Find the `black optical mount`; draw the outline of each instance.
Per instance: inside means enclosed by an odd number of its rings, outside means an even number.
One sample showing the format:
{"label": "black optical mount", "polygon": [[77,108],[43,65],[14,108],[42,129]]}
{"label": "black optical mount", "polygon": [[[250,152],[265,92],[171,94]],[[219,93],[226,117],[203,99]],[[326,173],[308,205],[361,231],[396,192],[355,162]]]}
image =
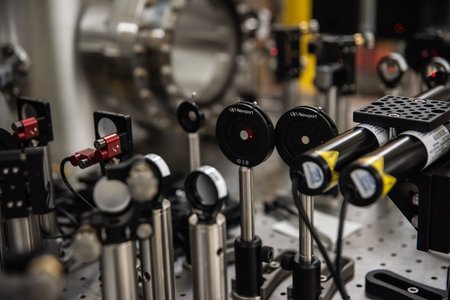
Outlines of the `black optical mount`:
{"label": "black optical mount", "polygon": [[224,201],[228,195],[226,184],[218,171],[212,167],[208,166],[203,166],[196,170],[195,170],[188,175],[185,182],[185,191],[186,197],[192,206],[195,213],[200,221],[207,224],[214,222],[217,215],[220,211],[223,205]]}
{"label": "black optical mount", "polygon": [[400,83],[403,76],[408,70],[408,66],[403,56],[398,53],[390,53],[389,55],[385,56],[378,62],[377,66],[377,70],[378,76],[386,89],[393,89],[397,87]]}
{"label": "black optical mount", "polygon": [[295,78],[298,78],[301,72],[302,67],[300,61],[300,42],[301,34],[299,26],[295,26],[287,27],[276,23],[272,29],[272,33],[275,44],[275,47],[270,50],[272,56],[276,58],[276,65],[275,76],[277,81],[281,82]]}
{"label": "black optical mount", "polygon": [[326,91],[332,86],[336,86],[342,94],[352,94],[356,92],[355,79],[355,58],[357,43],[354,35],[346,35],[342,36],[334,35],[320,35],[320,37],[309,43],[309,52],[315,54],[317,58],[317,73],[315,81],[315,84],[319,90]]}
{"label": "black optical mount", "polygon": [[233,282],[233,299],[260,299],[260,297],[268,297],[273,292],[274,286],[269,286],[270,290],[262,290],[264,281],[262,263],[271,261],[273,257],[273,248],[262,246],[262,241],[254,232],[254,222],[253,167],[265,161],[273,151],[275,142],[274,128],[268,115],[255,103],[238,102],[225,108],[218,118],[216,128],[216,139],[224,155],[233,163],[240,166],[239,171],[241,215],[241,234],[235,241],[235,256],[236,276]]}
{"label": "black optical mount", "polygon": [[[310,106],[298,106],[284,113],[280,118],[276,126],[276,134],[277,140],[276,144],[277,150],[286,164],[295,169],[297,156],[309,150],[326,142],[336,136],[338,132],[334,123],[324,112],[321,108]],[[292,284],[288,289],[288,299],[316,300],[319,299],[331,299],[336,290],[333,280],[329,280],[328,269],[325,267],[321,273],[321,264],[319,259],[313,255],[312,237],[301,217],[299,221],[300,239],[301,243],[299,253],[295,254],[284,255],[281,260],[281,264],[282,268],[292,272]],[[346,259],[341,276],[344,280],[349,280],[353,275],[353,261]],[[307,216],[311,221],[313,211],[304,207]],[[313,197],[305,198],[305,203],[313,204]],[[322,284],[321,279],[321,275],[325,275],[327,279],[326,284]],[[296,172],[292,171],[294,177]],[[309,208],[314,207],[308,205]]]}
{"label": "black optical mount", "polygon": [[19,97],[16,101],[19,121],[12,124],[12,128],[14,133],[14,136],[23,147],[42,146],[46,146],[49,142],[53,140],[53,131],[50,105],[48,102],[26,97]]}
{"label": "black optical mount", "polygon": [[178,122],[183,129],[184,130],[189,133],[194,133],[199,131],[203,126],[205,121],[205,117],[202,111],[194,101],[183,101],[178,108],[177,113]]}

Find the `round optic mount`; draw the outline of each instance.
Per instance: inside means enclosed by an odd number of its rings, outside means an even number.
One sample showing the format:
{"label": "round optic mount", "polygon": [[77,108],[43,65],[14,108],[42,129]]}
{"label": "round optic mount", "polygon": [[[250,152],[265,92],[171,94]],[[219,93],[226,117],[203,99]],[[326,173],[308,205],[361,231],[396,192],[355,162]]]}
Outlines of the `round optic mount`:
{"label": "round optic mount", "polygon": [[238,102],[225,108],[219,116],[216,125],[216,138],[220,148],[226,157],[233,163],[240,166],[253,167],[265,161],[271,154],[274,148],[275,142],[275,136],[273,124],[267,114],[255,103],[242,102]]}

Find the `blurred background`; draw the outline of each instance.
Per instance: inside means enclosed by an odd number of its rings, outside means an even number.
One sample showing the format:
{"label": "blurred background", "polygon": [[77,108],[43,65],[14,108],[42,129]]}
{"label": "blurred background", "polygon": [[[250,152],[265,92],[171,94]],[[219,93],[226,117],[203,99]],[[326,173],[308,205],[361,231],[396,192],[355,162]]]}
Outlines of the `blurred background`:
{"label": "blurred background", "polygon": [[[280,113],[288,107],[302,103],[318,103],[320,96],[314,83],[316,67],[316,56],[308,52],[308,44],[317,34],[346,35],[361,33],[369,40],[369,46],[357,47],[354,66],[356,90],[345,96],[372,99],[383,93],[376,69],[378,60],[393,51],[404,55],[409,43],[413,53],[407,59],[413,74],[420,71],[421,60],[434,56],[448,56],[449,2],[444,0],[426,1],[355,0],[342,2],[319,0],[278,0],[274,1],[242,0],[175,0],[91,1],[55,0],[3,0],[0,4],[0,45],[3,50],[2,62],[7,67],[9,54],[19,58],[9,77],[2,85],[0,100],[1,125],[6,128],[15,114],[14,98],[20,94],[49,101],[52,107],[55,139],[51,146],[52,160],[58,162],[81,145],[88,145],[93,138],[92,111],[107,110],[130,114],[134,122],[135,142],[147,151],[160,144],[159,139],[167,135],[174,136],[181,132],[174,114],[180,101],[190,99],[195,92],[195,101],[205,110],[208,125],[203,134],[212,134],[216,118],[224,106],[242,97],[255,97],[266,110]],[[288,28],[298,28],[301,21],[311,25],[311,19],[318,20],[310,26],[304,24],[299,42],[298,69],[290,76],[277,59],[276,27],[282,31]],[[406,94],[413,95],[420,86],[413,78],[404,82]],[[176,164],[176,158],[168,154],[167,160]],[[420,52],[421,47],[427,47],[426,51]]]}

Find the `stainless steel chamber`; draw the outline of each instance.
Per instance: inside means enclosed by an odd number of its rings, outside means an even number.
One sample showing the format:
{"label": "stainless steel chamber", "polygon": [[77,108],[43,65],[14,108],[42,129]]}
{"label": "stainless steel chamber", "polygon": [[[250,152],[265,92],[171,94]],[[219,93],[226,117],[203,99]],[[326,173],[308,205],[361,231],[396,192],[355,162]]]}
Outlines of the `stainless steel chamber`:
{"label": "stainless steel chamber", "polygon": [[227,101],[234,101],[239,89],[238,84],[246,84],[242,77],[245,69],[242,65],[242,46],[252,26],[246,26],[249,15],[244,1],[240,0],[147,0],[115,1],[99,0],[88,2],[81,12],[78,28],[76,47],[79,52],[85,73],[101,106],[107,109],[129,114],[142,125],[164,129],[178,126],[174,112],[181,101],[191,97],[195,92],[195,100],[205,111],[208,120],[215,122],[215,117]]}

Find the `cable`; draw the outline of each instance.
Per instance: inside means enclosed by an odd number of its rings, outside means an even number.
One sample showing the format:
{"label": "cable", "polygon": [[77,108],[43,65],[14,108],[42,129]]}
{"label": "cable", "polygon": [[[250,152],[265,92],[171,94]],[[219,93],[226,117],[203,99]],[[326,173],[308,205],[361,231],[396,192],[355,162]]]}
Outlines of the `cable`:
{"label": "cable", "polygon": [[61,177],[63,181],[69,190],[78,198],[87,204],[89,207],[94,208],[94,206],[86,199],[74,189],[68,181],[65,174],[65,170],[64,168],[66,163],[69,162],[70,162],[70,157],[65,157],[61,162],[60,167],[60,171]]}
{"label": "cable", "polygon": [[350,197],[350,193],[346,193],[343,198],[339,216],[338,232],[336,245],[335,268],[337,270],[337,274],[339,278],[339,281],[342,282],[341,274],[340,269],[341,271],[342,250],[343,240],[343,235],[345,222],[346,212],[348,204],[348,198]]}
{"label": "cable", "polygon": [[76,220],[75,216],[74,216],[70,213],[61,207],[56,207],[57,211],[64,215],[70,222],[70,223],[76,227],[80,226],[79,225],[78,221]]}
{"label": "cable", "polygon": [[328,255],[327,251],[320,239],[315,229],[311,223],[305,211],[298,193],[299,180],[295,175],[292,179],[292,190],[294,201],[299,211],[300,216],[308,228],[322,255],[325,261],[329,271],[333,278],[341,296],[344,300],[349,299],[349,297],[346,291],[343,283],[340,277],[337,273],[333,263]]}

